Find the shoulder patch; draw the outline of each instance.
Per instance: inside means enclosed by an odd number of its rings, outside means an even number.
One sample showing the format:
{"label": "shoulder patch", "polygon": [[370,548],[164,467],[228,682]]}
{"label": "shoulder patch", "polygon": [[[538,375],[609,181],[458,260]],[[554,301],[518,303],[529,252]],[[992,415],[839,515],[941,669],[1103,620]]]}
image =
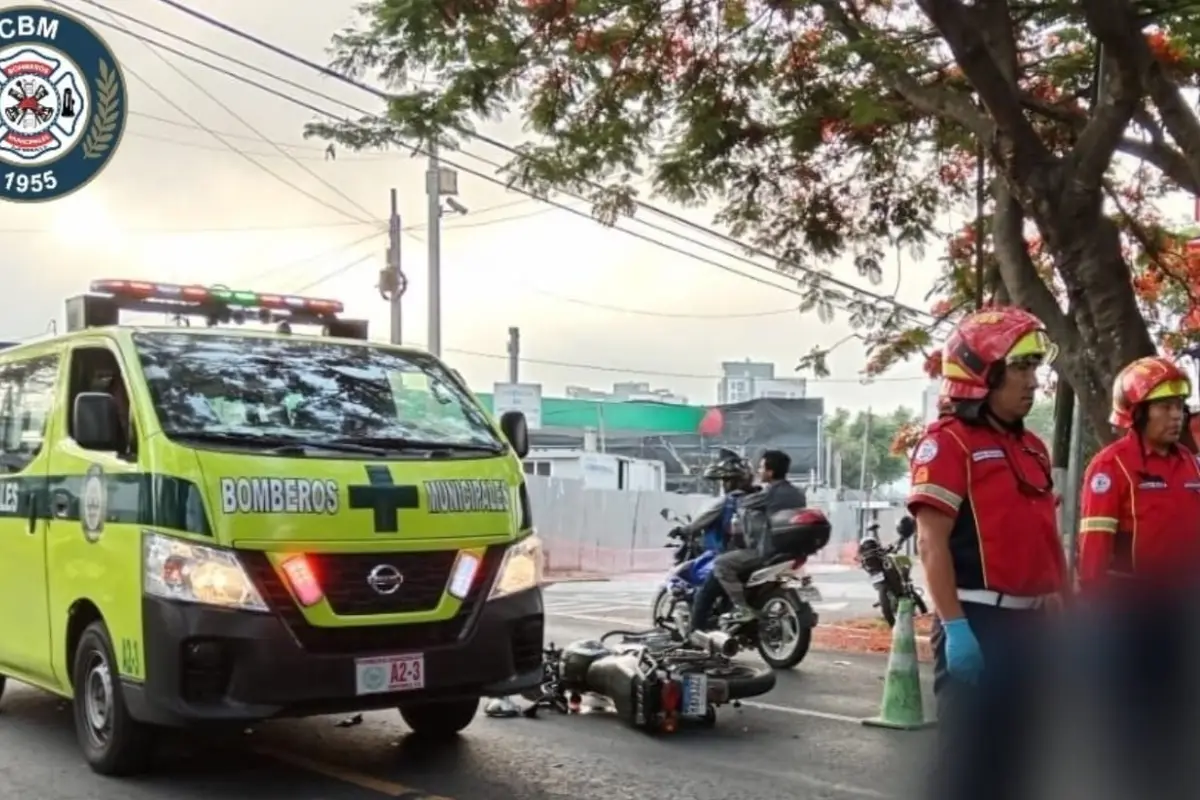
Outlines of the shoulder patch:
{"label": "shoulder patch", "polygon": [[1089,487],[1092,492],[1096,494],[1104,494],[1111,488],[1112,484],[1111,478],[1107,473],[1101,472],[1094,474],[1090,482]]}
{"label": "shoulder patch", "polygon": [[938,452],[938,445],[935,439],[927,437],[919,443],[913,457],[913,463],[920,465],[929,464],[936,456]]}

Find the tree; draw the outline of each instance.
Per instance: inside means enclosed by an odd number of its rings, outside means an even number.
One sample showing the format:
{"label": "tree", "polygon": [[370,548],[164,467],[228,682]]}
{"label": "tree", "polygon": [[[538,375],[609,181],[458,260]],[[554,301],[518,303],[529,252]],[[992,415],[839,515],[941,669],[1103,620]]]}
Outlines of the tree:
{"label": "tree", "polygon": [[[806,294],[801,309],[828,317],[843,308],[870,350],[870,375],[902,359],[922,356],[935,365],[938,329],[981,300],[1016,303],[1038,315],[1062,350],[1056,368],[1078,393],[1093,429],[1103,432],[1114,373],[1131,359],[1198,339],[1200,262],[1186,253],[1187,231],[1173,229],[1154,204],[1172,190],[1200,191],[1200,123],[1181,93],[1197,79],[1200,21],[1190,5],[1156,0],[975,0],[594,0],[368,0],[359,7],[358,24],[333,38],[334,67],[394,84],[414,76],[421,84],[391,97],[387,118],[310,126],[307,132],[357,148],[469,136],[476,121],[519,111],[537,140],[520,146],[507,171],[512,181],[538,193],[565,191],[589,197],[606,223],[640,208],[634,177],[649,173],[655,194],[684,205],[721,204],[715,220],[756,252],[770,251]],[[861,279],[882,283],[885,253],[900,247],[917,253],[948,234],[948,252],[930,313],[895,306],[887,293],[859,288],[831,274],[826,264],[846,256]],[[976,170],[988,172],[982,217],[954,234],[938,230],[938,221],[971,201]],[[816,348],[801,362],[821,371],[827,349]]]}
{"label": "tree", "polygon": [[[908,463],[905,454],[892,452],[891,446],[899,430],[920,420],[911,410],[901,407],[886,415],[871,414],[870,428],[867,434],[867,488],[885,485],[907,475]],[[839,408],[826,419],[824,430],[826,436],[833,444],[834,451],[840,453],[842,461],[842,485],[852,489],[860,488],[864,435],[868,416],[866,412],[860,412],[852,417],[848,410]]]}

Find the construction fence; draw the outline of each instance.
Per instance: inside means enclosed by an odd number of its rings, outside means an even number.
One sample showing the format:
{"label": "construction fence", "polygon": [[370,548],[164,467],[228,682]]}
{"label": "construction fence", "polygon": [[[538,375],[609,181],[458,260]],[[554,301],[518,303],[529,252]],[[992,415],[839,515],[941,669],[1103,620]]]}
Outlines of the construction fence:
{"label": "construction fence", "polygon": [[[581,481],[526,475],[535,526],[545,545],[546,571],[548,575],[614,575],[642,572],[665,572],[672,564],[673,548],[666,548],[668,531],[675,523],[663,519],[661,512],[665,507],[672,516],[695,515],[717,499],[709,495],[629,491],[585,488]],[[813,560],[826,563],[852,563],[860,530],[859,504],[854,500],[835,500],[830,493],[820,489],[809,491],[809,505],[823,510],[830,518],[834,531],[829,545]],[[893,507],[876,512],[885,541],[891,535],[901,510]]]}

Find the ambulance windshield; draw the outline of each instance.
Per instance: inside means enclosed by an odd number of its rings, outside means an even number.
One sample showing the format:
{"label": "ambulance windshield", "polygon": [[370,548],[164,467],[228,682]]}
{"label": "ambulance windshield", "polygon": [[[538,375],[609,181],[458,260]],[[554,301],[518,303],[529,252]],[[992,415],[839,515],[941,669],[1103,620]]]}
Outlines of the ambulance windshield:
{"label": "ambulance windshield", "polygon": [[182,332],[136,332],[133,338],[159,420],[167,435],[197,432],[296,439],[311,442],[352,439],[366,444],[401,440],[500,451],[503,447],[482,411],[434,358],[369,346],[301,339],[193,334]]}

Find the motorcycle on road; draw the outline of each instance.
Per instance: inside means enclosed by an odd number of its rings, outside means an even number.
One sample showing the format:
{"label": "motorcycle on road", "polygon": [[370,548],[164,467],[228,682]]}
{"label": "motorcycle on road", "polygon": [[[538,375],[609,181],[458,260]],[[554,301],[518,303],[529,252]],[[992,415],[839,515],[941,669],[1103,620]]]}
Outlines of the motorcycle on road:
{"label": "motorcycle on road", "polygon": [[[763,620],[742,624],[730,622],[723,617],[734,608],[723,591],[714,608],[714,617],[701,627],[714,628],[734,638],[744,649],[756,649],[766,663],[776,669],[792,669],[804,659],[811,645],[812,633],[818,622],[818,616],[811,604],[821,601],[821,596],[804,567],[807,556],[797,557],[792,554],[780,554],[746,578],[746,599],[751,607],[763,612]],[[703,549],[698,537],[679,533],[677,527],[670,535],[672,540],[664,546],[676,548],[674,568],[668,573],[653,602],[652,623],[659,627],[683,629],[688,628],[696,590],[710,578],[717,551]],[[733,525],[733,535],[738,537],[745,524],[756,524],[746,517],[754,511],[739,509]],[[672,517],[668,508],[660,512],[664,519],[682,527],[689,520]]]}
{"label": "motorcycle on road", "polygon": [[878,596],[875,606],[880,609],[881,615],[890,627],[895,625],[896,614],[901,598],[912,599],[917,614],[923,615],[929,612],[923,597],[923,590],[914,584],[911,577],[913,563],[911,556],[898,552],[904,543],[910,540],[915,531],[915,523],[911,517],[904,516],[897,525],[898,540],[889,545],[881,545],[878,536],[879,524],[875,523],[868,527],[867,534],[860,542],[858,548],[858,561],[863,570],[867,573]]}

